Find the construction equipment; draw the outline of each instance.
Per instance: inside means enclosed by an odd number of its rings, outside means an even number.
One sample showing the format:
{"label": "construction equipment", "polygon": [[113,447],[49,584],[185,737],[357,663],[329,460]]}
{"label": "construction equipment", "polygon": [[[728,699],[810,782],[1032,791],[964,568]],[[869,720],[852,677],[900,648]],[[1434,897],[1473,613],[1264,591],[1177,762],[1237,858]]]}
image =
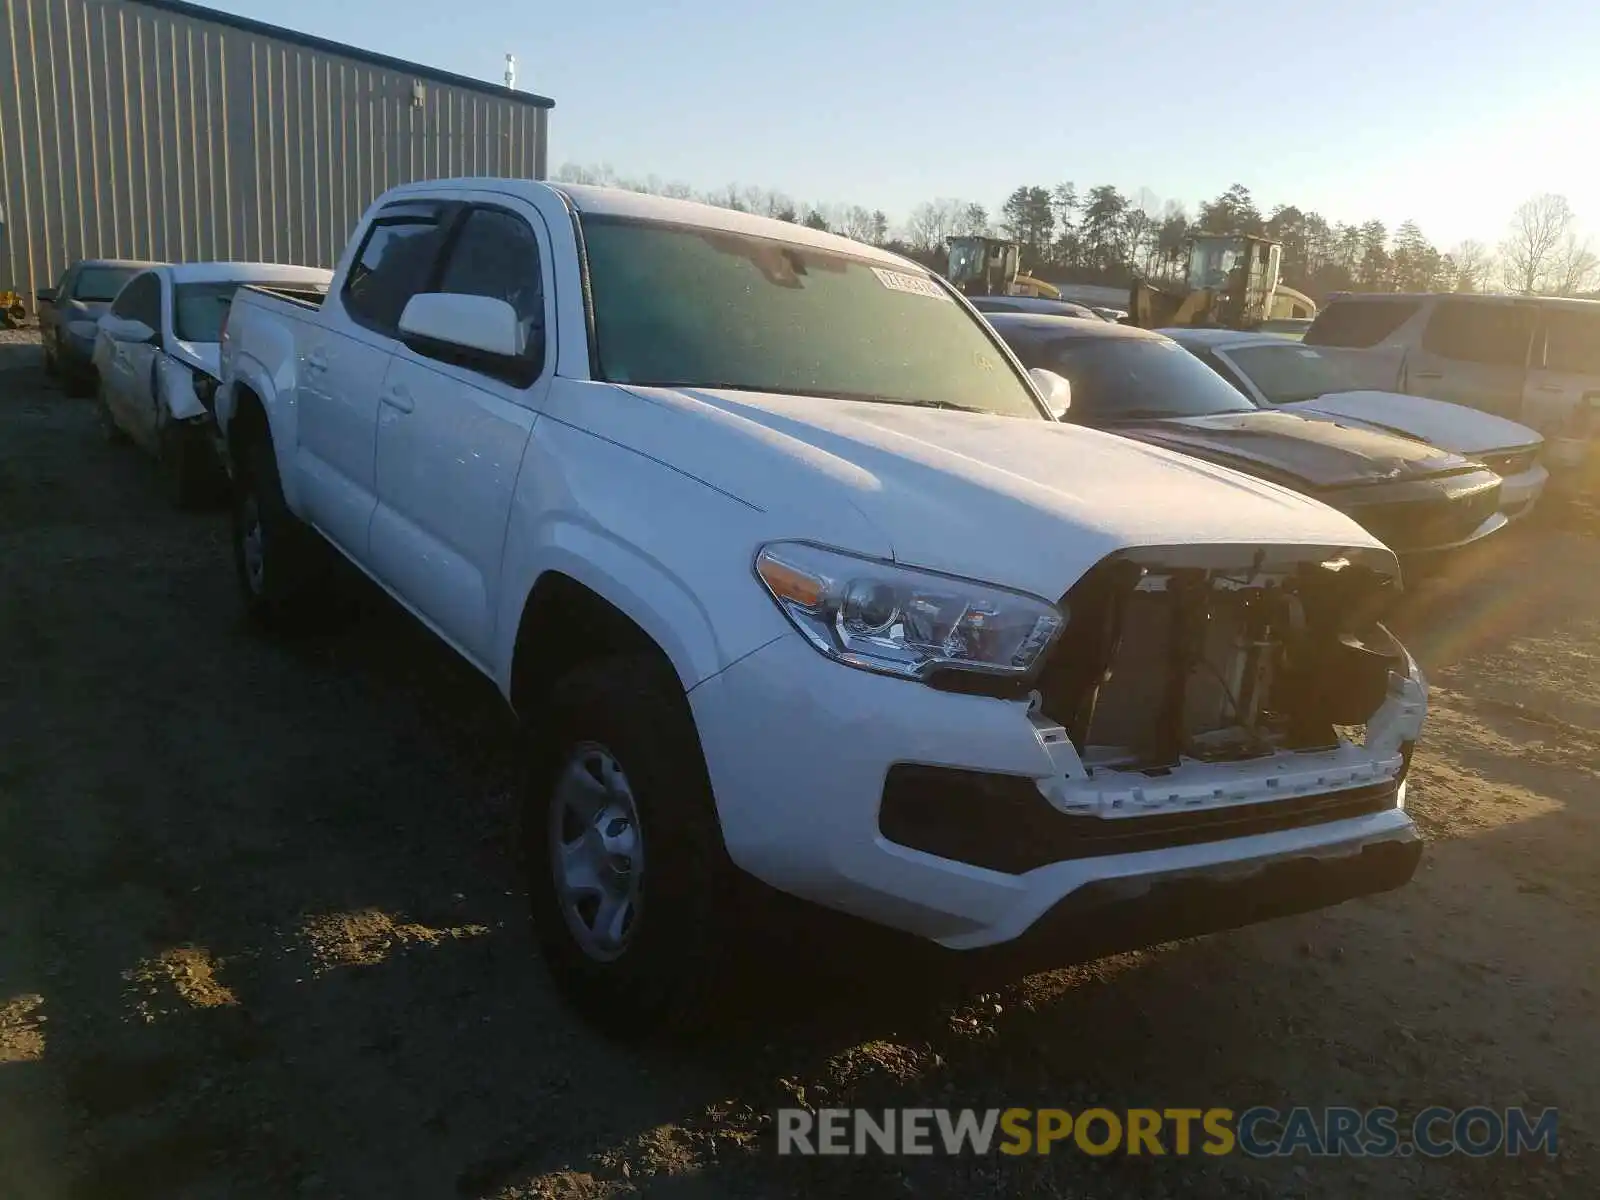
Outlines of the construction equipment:
{"label": "construction equipment", "polygon": [[949,256],[945,276],[966,295],[1010,295],[1061,298],[1058,289],[1046,282],[1020,272],[1020,245],[1015,241],[978,235],[964,235],[947,238]]}
{"label": "construction equipment", "polygon": [[1137,278],[1130,289],[1128,324],[1146,328],[1181,326],[1204,326],[1251,330],[1272,315],[1281,262],[1281,243],[1257,235],[1193,233],[1184,240],[1188,266],[1181,289],[1165,288]]}
{"label": "construction equipment", "polygon": [[11,290],[0,290],[0,327],[9,328],[20,328],[26,318],[27,313],[20,294]]}

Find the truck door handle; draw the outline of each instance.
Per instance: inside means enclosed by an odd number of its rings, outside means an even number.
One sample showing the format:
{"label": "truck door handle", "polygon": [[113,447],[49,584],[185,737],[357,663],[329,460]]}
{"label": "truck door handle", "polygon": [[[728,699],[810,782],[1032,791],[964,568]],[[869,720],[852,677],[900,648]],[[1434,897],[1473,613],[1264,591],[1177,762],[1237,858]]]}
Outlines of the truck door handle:
{"label": "truck door handle", "polygon": [[306,369],[312,373],[319,373],[326,370],[328,366],[328,359],[325,351],[317,350],[307,355],[305,362]]}
{"label": "truck door handle", "polygon": [[380,400],[385,404],[401,412],[409,413],[413,411],[415,406],[414,400],[408,390],[402,386],[398,386],[384,391],[380,394]]}
{"label": "truck door handle", "polygon": [[1412,378],[1422,380],[1437,380],[1442,378],[1442,373],[1438,372],[1423,372],[1420,371],[1412,373]]}
{"label": "truck door handle", "polygon": [[1561,393],[1565,391],[1564,386],[1553,384],[1545,384],[1537,386],[1537,390],[1544,393]]}

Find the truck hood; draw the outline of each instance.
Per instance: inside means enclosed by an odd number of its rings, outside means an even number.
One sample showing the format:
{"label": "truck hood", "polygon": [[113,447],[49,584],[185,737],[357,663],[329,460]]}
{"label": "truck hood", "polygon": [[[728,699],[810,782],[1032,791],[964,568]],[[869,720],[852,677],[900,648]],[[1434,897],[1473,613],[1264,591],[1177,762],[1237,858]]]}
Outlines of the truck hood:
{"label": "truck hood", "polygon": [[1130,547],[1207,544],[1357,547],[1388,551],[1348,517],[1294,492],[1196,460],[1095,431],[1054,422],[835,399],[727,391],[627,387],[625,391],[650,402],[648,412],[615,403],[584,405],[584,415],[604,425],[591,431],[638,450],[773,515],[778,537],[818,537],[820,528],[845,529],[849,522],[822,515],[839,504],[880,534],[884,547],[848,545],[842,548],[892,555],[896,561],[981,579],[1055,598],[1107,554]]}
{"label": "truck hood", "polygon": [[1402,435],[1469,456],[1495,451],[1540,445],[1543,439],[1537,431],[1508,419],[1460,405],[1424,397],[1370,390],[1330,393],[1314,399],[1276,406],[1279,411],[1286,411],[1318,419],[1335,419],[1350,425]]}
{"label": "truck hood", "polygon": [[1452,452],[1408,438],[1282,412],[1252,411],[1200,417],[1128,422],[1114,426],[1117,434],[1194,455],[1294,487],[1320,490],[1364,484],[1422,478],[1457,472],[1471,465],[1468,460]]}

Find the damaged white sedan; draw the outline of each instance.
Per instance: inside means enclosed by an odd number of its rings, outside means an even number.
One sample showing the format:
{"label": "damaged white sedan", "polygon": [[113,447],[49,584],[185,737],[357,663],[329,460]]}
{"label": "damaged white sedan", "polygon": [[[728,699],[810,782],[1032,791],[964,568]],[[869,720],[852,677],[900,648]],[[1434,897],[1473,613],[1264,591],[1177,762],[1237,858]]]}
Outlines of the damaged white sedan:
{"label": "damaged white sedan", "polygon": [[158,458],[172,500],[178,507],[191,507],[219,493],[223,475],[214,440],[213,400],[220,375],[220,339],[235,292],[243,285],[263,286],[298,297],[324,296],[332,275],[328,270],[266,263],[212,262],[152,266],[129,279],[98,324],[93,358],[105,430],[113,441],[130,439]]}

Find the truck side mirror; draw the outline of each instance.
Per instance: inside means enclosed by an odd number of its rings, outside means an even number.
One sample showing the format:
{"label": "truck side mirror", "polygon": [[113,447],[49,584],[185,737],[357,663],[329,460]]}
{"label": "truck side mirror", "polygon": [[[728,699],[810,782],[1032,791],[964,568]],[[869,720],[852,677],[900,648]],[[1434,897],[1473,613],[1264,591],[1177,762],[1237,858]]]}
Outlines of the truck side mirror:
{"label": "truck side mirror", "polygon": [[503,358],[517,358],[524,350],[524,340],[515,309],[506,301],[482,296],[436,293],[414,295],[407,304],[399,320],[399,332],[409,345],[413,339]]}
{"label": "truck side mirror", "polygon": [[1031,368],[1028,373],[1052,415],[1058,421],[1065,420],[1071,405],[1071,389],[1069,381],[1058,373],[1042,368]]}
{"label": "truck side mirror", "polygon": [[465,368],[521,388],[530,386],[543,370],[545,349],[542,321],[525,325],[510,302],[490,297],[457,294],[425,293],[412,296],[401,315],[398,328],[401,341],[417,354]]}
{"label": "truck side mirror", "polygon": [[36,290],[36,298],[39,304],[55,303],[58,297],[57,289],[50,287],[45,287]]}

